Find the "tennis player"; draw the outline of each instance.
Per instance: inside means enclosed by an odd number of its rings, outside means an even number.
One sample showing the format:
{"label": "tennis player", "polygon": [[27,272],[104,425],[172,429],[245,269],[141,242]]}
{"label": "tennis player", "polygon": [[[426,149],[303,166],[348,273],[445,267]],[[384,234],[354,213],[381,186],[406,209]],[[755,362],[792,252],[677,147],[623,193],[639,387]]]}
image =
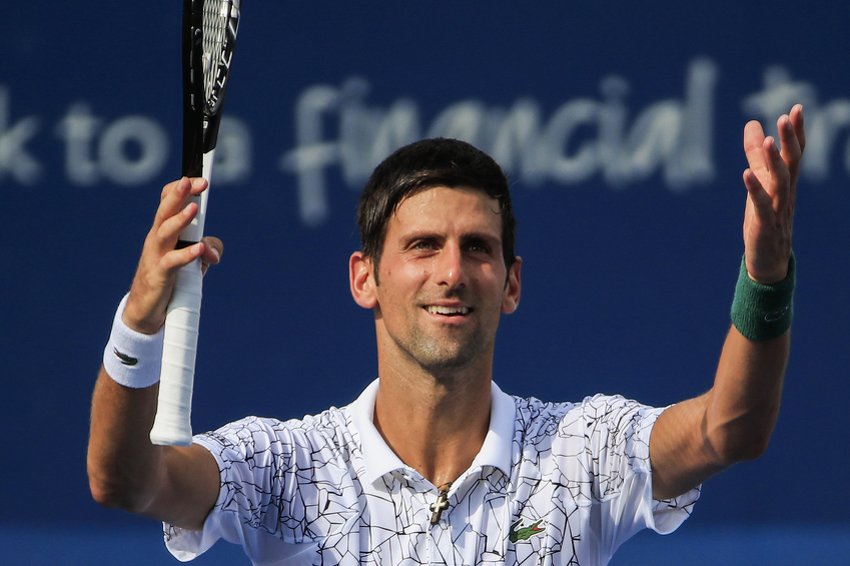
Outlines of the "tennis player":
{"label": "tennis player", "polygon": [[618,396],[597,395],[576,403],[548,403],[504,394],[492,380],[495,335],[501,315],[513,312],[520,302],[522,260],[514,254],[514,220],[507,182],[497,163],[474,147],[456,140],[422,140],[398,150],[377,167],[363,193],[357,214],[363,247],[349,258],[350,286],[356,304],[374,311],[379,375],[351,405],[288,422],[250,417],[198,436],[189,448],[153,446],[147,439],[155,410],[161,329],[176,269],[200,256],[208,264],[218,263],[223,245],[213,237],[187,249],[174,250],[178,235],[197,210],[183,206],[189,195],[205,190],[205,181],[184,179],[166,185],[129,294],[120,304],[94,392],[88,462],[91,490],[97,502],[164,521],[167,547],[182,561],[199,555],[220,538],[241,544],[254,564],[605,564],[624,541],[643,527],[670,533],[689,515],[703,481],[736,462],[756,458],[765,450],[778,414],[789,345],[795,267],[791,243],[796,184],[805,141],[802,108],[797,106],[777,121],[781,147],[753,121],[744,128],[744,146],[749,167],[742,176],[748,193],[743,230],[745,252],[732,310],[732,321],[710,391],[667,408],[652,408]]}

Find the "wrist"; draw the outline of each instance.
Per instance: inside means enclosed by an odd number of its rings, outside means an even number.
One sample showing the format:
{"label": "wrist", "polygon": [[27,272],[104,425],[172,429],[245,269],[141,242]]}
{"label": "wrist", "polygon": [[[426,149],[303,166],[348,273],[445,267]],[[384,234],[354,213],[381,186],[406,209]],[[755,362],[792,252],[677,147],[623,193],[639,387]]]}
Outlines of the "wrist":
{"label": "wrist", "polygon": [[763,270],[758,270],[757,266],[748,264],[746,260],[746,253],[743,260],[746,267],[749,278],[755,282],[764,285],[772,286],[777,285],[788,277],[789,265],[790,260],[783,265],[775,266],[772,272],[766,272]]}
{"label": "wrist", "polygon": [[103,354],[103,365],[107,373],[113,380],[121,385],[135,389],[150,387],[158,382],[161,368],[163,336],[164,331],[161,327],[155,334],[145,334],[132,329],[123,322],[123,315],[128,298],[126,294],[119,305],[114,318],[111,333]]}
{"label": "wrist", "polygon": [[158,333],[162,327],[164,320],[157,322],[150,323],[142,319],[137,318],[132,315],[132,306],[133,306],[129,300],[129,293],[121,316],[122,323],[131,330],[144,335],[154,335]]}
{"label": "wrist", "polygon": [[746,265],[746,258],[743,259],[731,311],[732,322],[742,335],[754,341],[768,341],[779,337],[790,328],[793,317],[793,295],[796,279],[796,262],[792,253],[789,261],[787,273],[784,279],[772,285],[758,283],[749,276]]}

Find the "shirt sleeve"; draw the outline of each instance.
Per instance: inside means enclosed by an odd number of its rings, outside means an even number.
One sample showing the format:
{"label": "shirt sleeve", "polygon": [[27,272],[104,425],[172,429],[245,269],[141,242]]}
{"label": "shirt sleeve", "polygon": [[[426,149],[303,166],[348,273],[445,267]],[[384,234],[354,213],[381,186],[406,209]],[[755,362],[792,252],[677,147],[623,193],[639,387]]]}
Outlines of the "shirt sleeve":
{"label": "shirt sleeve", "polygon": [[651,432],[657,418],[665,409],[649,407],[617,396],[611,397],[597,395],[583,402],[587,440],[591,445],[591,453],[595,454],[594,473],[597,481],[594,486],[596,505],[591,517],[593,531],[599,536],[600,550],[610,556],[625,541],[642,529],[649,528],[661,534],[668,534],[676,530],[690,515],[693,506],[701,493],[698,487],[676,498],[662,501],[653,499],[652,478],[649,448]]}
{"label": "shirt sleeve", "polygon": [[190,531],[164,523],[164,536],[167,549],[180,561],[189,561],[204,553],[219,539],[241,545],[254,565],[291,564],[311,564],[316,554],[315,544],[305,541],[302,545],[286,540],[280,529],[280,516],[282,503],[288,495],[281,492],[287,481],[277,481],[286,475],[291,454],[286,453],[287,447],[278,434],[283,428],[281,422],[251,417],[225,426],[215,432],[198,435],[192,441],[210,451],[219,466],[221,481],[219,496],[201,531]]}

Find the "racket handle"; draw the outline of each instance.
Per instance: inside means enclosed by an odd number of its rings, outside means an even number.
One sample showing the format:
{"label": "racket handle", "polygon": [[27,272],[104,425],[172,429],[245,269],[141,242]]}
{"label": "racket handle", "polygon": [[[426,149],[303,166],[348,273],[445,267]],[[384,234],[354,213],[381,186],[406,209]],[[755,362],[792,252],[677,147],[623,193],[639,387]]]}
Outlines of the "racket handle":
{"label": "racket handle", "polygon": [[150,434],[150,441],[156,445],[170,445],[189,446],[192,440],[191,417],[191,406],[202,291],[201,260],[199,258],[178,271],[173,295],[168,307],[165,323],[162,364],[156,416]]}

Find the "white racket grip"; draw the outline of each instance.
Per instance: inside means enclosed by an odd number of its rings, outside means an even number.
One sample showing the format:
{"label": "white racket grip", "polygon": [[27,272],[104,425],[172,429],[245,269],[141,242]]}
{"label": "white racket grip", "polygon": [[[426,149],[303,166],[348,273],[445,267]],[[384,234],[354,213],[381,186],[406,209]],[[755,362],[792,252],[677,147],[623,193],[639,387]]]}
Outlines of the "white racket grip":
{"label": "white racket grip", "polygon": [[177,276],[173,295],[167,311],[164,331],[163,354],[156,415],[150,434],[150,441],[156,445],[170,445],[189,446],[192,440],[191,417],[191,407],[202,292],[201,261],[199,257],[190,264],[180,269]]}

